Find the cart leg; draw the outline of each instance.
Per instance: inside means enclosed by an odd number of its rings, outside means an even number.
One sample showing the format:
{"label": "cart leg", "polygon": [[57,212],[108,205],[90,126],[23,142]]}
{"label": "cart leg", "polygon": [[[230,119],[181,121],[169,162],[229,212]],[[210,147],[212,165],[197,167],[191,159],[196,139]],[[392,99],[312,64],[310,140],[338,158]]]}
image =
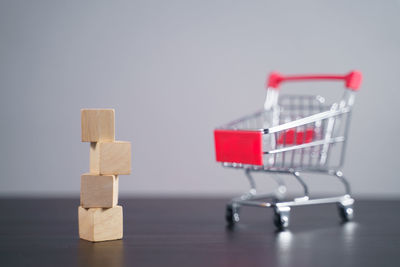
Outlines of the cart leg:
{"label": "cart leg", "polygon": [[352,199],[348,199],[348,200],[338,203],[338,209],[340,217],[344,223],[345,222],[352,220],[354,216],[354,212],[353,205],[354,200]]}
{"label": "cart leg", "polygon": [[304,194],[304,196],[299,198],[297,198],[297,199],[301,200],[299,199],[308,200],[309,198],[309,192],[308,187],[307,185],[301,177],[299,172],[295,171],[297,172],[293,172],[293,174],[296,179],[303,188]]}
{"label": "cart leg", "polygon": [[254,179],[250,172],[251,172],[250,169],[245,169],[245,174],[248,179],[250,185],[249,196],[252,197],[250,196],[255,196],[257,193],[256,184]]}
{"label": "cart leg", "polygon": [[337,171],[336,170],[335,175],[343,185],[344,186],[347,199],[338,203],[338,209],[340,217],[344,222],[352,220],[354,216],[354,210],[353,205],[354,201],[355,200],[350,197],[351,191],[350,185],[349,183],[341,171]]}
{"label": "cart leg", "polygon": [[276,202],[280,200],[284,199],[285,196],[287,192],[287,189],[285,184],[283,180],[279,176],[275,174],[275,176],[273,173],[272,177],[278,185],[278,187],[275,192],[275,198],[276,198],[275,202]]}
{"label": "cart leg", "polygon": [[[251,199],[259,197],[259,195],[257,195],[257,191],[256,184],[254,178],[251,174],[251,169],[245,169],[245,174],[248,180],[250,185],[250,189],[248,193],[244,194],[241,198],[243,200]],[[272,175],[272,177],[277,184],[278,184],[278,189],[277,187],[276,192],[271,195],[275,200],[276,201],[284,198],[285,194],[286,194],[287,190],[286,186],[284,182],[280,177],[276,175]],[[271,197],[269,196],[268,196],[266,197]]]}
{"label": "cart leg", "polygon": [[240,206],[238,204],[234,203],[231,203],[227,205],[226,210],[226,217],[225,217],[228,224],[232,225],[238,222],[239,222],[240,219],[239,214],[239,210]]}
{"label": "cart leg", "polygon": [[286,229],[289,225],[290,211],[290,207],[286,206],[276,207],[278,206],[274,207],[274,223],[276,227],[280,230],[282,230]]}
{"label": "cart leg", "polygon": [[337,171],[336,170],[335,175],[343,185],[344,186],[346,195],[350,195],[351,194],[351,190],[350,185],[346,178],[344,176],[342,172],[341,171]]}

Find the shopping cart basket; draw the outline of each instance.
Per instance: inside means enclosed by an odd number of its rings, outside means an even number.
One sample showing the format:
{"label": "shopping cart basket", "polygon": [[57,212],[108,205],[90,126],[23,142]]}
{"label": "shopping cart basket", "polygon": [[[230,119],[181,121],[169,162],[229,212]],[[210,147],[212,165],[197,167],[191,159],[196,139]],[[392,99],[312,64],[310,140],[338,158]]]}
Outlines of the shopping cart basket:
{"label": "shopping cart basket", "polygon": [[[353,71],[346,75],[310,75],[284,76],[275,72],[270,74],[266,84],[267,94],[263,109],[253,114],[234,121],[214,130],[216,160],[226,167],[243,168],[250,184],[250,190],[246,193],[231,200],[226,209],[226,219],[228,223],[233,224],[239,222],[239,210],[241,206],[271,207],[274,211],[274,223],[278,228],[283,229],[289,227],[289,218],[291,207],[316,204],[337,203],[341,218],[345,221],[353,219],[353,206],[354,200],[350,194],[350,187],[341,170],[344,162],[345,150],[352,108],[354,103],[355,94],[360,87],[362,76],[359,71]],[[279,88],[281,83],[289,81],[301,81],[304,80],[344,80],[346,89],[341,100],[331,105],[325,104],[325,100],[322,96],[288,95],[279,97]],[[324,175],[330,175],[336,177],[343,184],[345,193],[338,196],[319,198],[310,198],[308,186],[302,177],[303,173],[312,173]],[[275,194],[257,194],[256,185],[251,172],[269,172],[277,182],[278,186]],[[279,174],[288,174],[293,176],[303,188],[305,195],[289,200],[284,200],[284,196],[287,191],[283,180],[279,178]]]}

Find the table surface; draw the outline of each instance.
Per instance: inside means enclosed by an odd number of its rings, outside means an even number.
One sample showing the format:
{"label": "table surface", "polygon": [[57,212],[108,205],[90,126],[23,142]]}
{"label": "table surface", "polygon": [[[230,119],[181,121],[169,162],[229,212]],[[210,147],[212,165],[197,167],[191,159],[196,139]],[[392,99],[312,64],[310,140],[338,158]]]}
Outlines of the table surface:
{"label": "table surface", "polygon": [[225,206],[227,199],[121,199],[120,203],[124,209],[124,240],[93,243],[78,239],[77,214],[79,199],[0,199],[0,266],[7,266],[183,266],[253,266],[400,266],[400,201],[358,200],[355,205],[355,220],[341,225],[335,205],[321,205],[293,208],[291,214],[291,226],[289,231],[277,232],[272,224],[273,210],[263,209],[250,207],[241,209],[241,222],[233,228],[227,227],[224,220]]}

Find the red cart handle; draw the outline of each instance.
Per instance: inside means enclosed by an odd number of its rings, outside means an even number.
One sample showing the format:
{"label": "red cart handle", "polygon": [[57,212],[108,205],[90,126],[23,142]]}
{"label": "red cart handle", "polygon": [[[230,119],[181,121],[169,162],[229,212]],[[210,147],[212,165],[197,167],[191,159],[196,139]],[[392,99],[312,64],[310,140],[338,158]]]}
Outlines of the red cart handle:
{"label": "red cart handle", "polygon": [[323,75],[325,74],[319,75],[298,75],[284,76],[277,72],[271,72],[267,81],[267,88],[279,89],[280,84],[285,81],[290,81],[313,80],[341,80],[345,81],[345,86],[349,89],[354,91],[358,91],[361,84],[362,79],[362,75],[360,71],[355,70],[345,75]]}

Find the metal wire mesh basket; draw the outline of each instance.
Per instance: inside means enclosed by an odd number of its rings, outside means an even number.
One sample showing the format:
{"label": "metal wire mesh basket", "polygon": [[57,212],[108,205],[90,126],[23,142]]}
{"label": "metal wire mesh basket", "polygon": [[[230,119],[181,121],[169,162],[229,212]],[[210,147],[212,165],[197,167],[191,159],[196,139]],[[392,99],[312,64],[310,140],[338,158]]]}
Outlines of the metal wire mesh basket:
{"label": "metal wire mesh basket", "polygon": [[[361,82],[361,73],[356,70],[346,75],[330,75],[284,76],[274,72],[269,76],[264,109],[219,127],[214,131],[216,159],[226,167],[243,168],[250,182],[250,191],[242,196],[233,199],[227,208],[227,219],[229,223],[239,222],[239,206],[246,205],[264,207],[273,207],[275,211],[275,225],[280,228],[286,228],[289,224],[289,212],[291,206],[328,203],[338,203],[341,216],[345,220],[351,219],[353,215],[353,200],[350,195],[350,186],[340,170],[343,166],[351,114],[355,96]],[[292,174],[303,187],[304,191],[304,196],[288,201],[281,201],[282,197],[274,195],[271,201],[259,201],[271,195],[260,195],[256,193],[255,181],[251,175],[252,171],[259,171]],[[331,105],[327,105],[323,96],[293,95],[279,96],[279,85],[283,82],[297,80],[344,80],[346,84],[346,89],[341,100]],[[303,172],[315,172],[335,176],[344,184],[346,193],[339,196],[327,198],[310,199],[307,185],[299,174]],[[279,180],[280,192],[287,192],[284,184]]]}

